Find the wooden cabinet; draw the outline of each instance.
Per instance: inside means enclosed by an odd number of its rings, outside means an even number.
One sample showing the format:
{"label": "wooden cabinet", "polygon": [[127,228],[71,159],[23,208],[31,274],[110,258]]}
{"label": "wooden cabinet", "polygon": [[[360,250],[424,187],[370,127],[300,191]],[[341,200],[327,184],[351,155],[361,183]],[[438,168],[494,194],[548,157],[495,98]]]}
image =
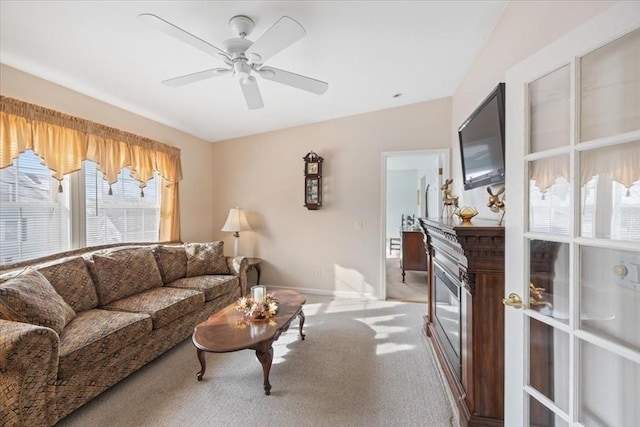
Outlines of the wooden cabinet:
{"label": "wooden cabinet", "polygon": [[425,331],[441,365],[457,404],[462,426],[502,426],[504,407],[504,309],[501,301],[504,296],[504,227],[497,226],[495,221],[474,220],[472,225],[463,226],[455,219],[420,219],[426,243],[429,273],[429,295],[428,314],[425,318]]}
{"label": "wooden cabinet", "polygon": [[402,282],[405,282],[405,270],[427,271],[427,258],[424,241],[423,233],[419,230],[411,230],[403,229],[401,233],[401,258]]}

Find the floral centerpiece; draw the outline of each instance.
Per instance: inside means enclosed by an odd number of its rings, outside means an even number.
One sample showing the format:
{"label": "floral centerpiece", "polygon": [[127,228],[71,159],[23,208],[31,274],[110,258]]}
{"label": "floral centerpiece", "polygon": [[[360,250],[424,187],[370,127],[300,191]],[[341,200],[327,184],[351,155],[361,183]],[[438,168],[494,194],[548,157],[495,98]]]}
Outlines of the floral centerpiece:
{"label": "floral centerpiece", "polygon": [[237,302],[236,310],[242,312],[247,317],[251,319],[270,319],[276,315],[278,311],[277,299],[271,294],[267,293],[261,302],[256,301],[252,296],[248,295],[241,297]]}

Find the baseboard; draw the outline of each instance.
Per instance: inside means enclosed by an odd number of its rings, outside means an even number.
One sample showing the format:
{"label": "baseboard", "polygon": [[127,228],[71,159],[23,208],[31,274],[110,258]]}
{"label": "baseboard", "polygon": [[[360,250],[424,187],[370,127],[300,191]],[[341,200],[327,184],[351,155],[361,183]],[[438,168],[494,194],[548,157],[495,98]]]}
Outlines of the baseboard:
{"label": "baseboard", "polygon": [[359,299],[376,300],[380,299],[371,294],[367,294],[355,292],[347,291],[341,291],[321,289],[308,288],[294,287],[288,287],[270,286],[267,288],[280,289],[289,289],[294,290],[303,294],[314,295],[331,296],[335,298],[352,299]]}

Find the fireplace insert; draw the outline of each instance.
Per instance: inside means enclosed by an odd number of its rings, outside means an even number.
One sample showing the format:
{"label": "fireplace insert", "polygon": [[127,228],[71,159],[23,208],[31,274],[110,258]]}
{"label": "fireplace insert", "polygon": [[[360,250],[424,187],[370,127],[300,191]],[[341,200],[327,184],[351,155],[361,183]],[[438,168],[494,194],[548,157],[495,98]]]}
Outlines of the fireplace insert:
{"label": "fireplace insert", "polygon": [[460,282],[456,279],[439,263],[437,259],[434,259],[434,300],[435,304],[434,317],[435,331],[439,338],[445,353],[450,362],[454,372],[460,380],[461,377],[461,340],[460,295],[461,289]]}

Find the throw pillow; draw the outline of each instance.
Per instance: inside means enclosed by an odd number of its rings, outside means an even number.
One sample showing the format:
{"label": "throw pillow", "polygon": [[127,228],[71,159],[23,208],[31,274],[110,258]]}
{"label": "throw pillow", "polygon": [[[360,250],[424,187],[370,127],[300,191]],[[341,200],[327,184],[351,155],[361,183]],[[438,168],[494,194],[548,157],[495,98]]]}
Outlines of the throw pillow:
{"label": "throw pillow", "polygon": [[47,266],[38,268],[39,270],[51,284],[59,295],[77,312],[85,311],[94,308],[98,306],[98,299],[94,283],[88,270],[85,262],[82,257],[75,257],[70,259]]}
{"label": "throw pillow", "polygon": [[162,278],[153,254],[150,247],[138,247],[119,250],[102,255],[94,254],[93,259],[97,280],[96,287],[101,306],[122,298],[153,288],[163,286]]}
{"label": "throw pillow", "polygon": [[165,284],[169,283],[186,276],[187,258],[184,245],[174,246],[170,246],[160,245],[154,249],[154,254],[162,277]]}
{"label": "throw pillow", "polygon": [[33,269],[27,269],[24,273],[0,285],[0,318],[13,321],[33,324],[54,329],[59,335],[65,326],[74,318],[76,314],[41,273]]}
{"label": "throw pillow", "polygon": [[187,277],[191,277],[205,275],[230,274],[224,253],[224,242],[220,241],[205,243],[185,243],[185,249],[187,256]]}

